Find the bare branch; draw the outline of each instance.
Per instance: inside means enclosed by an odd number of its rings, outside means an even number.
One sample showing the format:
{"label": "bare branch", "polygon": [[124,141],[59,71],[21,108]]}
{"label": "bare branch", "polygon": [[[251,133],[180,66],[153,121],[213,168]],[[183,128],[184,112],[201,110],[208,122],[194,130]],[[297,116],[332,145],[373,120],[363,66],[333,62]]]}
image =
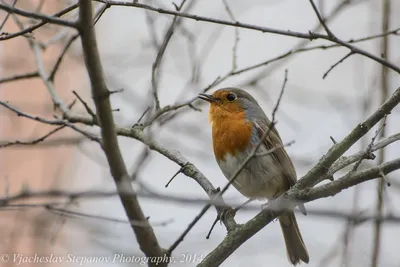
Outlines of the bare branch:
{"label": "bare branch", "polygon": [[[53,82],[57,71],[61,64],[66,54],[70,47],[73,43],[80,35],[81,34],[77,33],[70,37],[70,38],[66,44],[65,45],[49,75],[48,79]],[[96,12],[95,19],[94,23],[96,24],[100,18],[102,16],[109,6],[108,5],[104,5]]]}
{"label": "bare branch", "polygon": [[80,97],[78,93],[74,90],[73,93],[79,100],[82,104],[86,110],[88,114],[90,114],[92,117],[93,121],[97,124],[97,117],[96,115],[85,101]]}
{"label": "bare branch", "polygon": [[372,148],[376,139],[378,136],[382,131],[386,124],[386,120],[387,116],[385,116],[382,121],[381,126],[376,130],[375,134],[368,145],[366,149],[363,157],[359,159],[353,167],[352,170],[353,172],[357,170],[361,163],[364,159],[375,159],[375,155],[372,154]]}
{"label": "bare branch", "polygon": [[47,138],[65,127],[65,125],[63,125],[54,129],[48,133],[39,138],[35,139],[31,141],[18,141],[10,142],[0,143],[0,148],[4,148],[9,146],[18,145],[33,145],[42,142]]}
{"label": "bare branch", "polygon": [[74,41],[79,37],[79,33],[75,34],[74,34],[65,45],[53,68],[52,69],[48,77],[48,80],[54,82],[54,79],[57,71],[68,50]]}
{"label": "bare branch", "polygon": [[[234,72],[237,68],[237,52],[239,40],[239,29],[237,28],[235,28],[235,39],[234,44],[232,50],[232,72]],[[227,0],[222,0],[222,1],[229,16],[232,21],[237,21],[234,16],[232,11],[229,6],[227,2]]]}
{"label": "bare branch", "polygon": [[[13,112],[18,116],[24,117],[26,118],[46,124],[51,125],[55,125],[66,126],[85,136],[91,140],[94,141],[101,143],[98,137],[75,126],[73,123],[76,122],[75,118],[68,121],[60,119],[54,120],[49,120],[41,117],[28,114],[23,112],[12,106],[6,102],[0,101],[0,105],[3,106]],[[92,120],[90,119],[83,119],[82,121],[82,117],[77,117],[78,121],[89,125],[93,125]]]}
{"label": "bare branch", "polygon": [[25,73],[24,74],[14,75],[10,77],[5,77],[7,78],[0,79],[0,84],[3,83],[11,82],[21,80],[34,78],[39,77],[39,73],[36,71],[33,72]]}
{"label": "bare branch", "polygon": [[[289,54],[286,59],[281,61],[273,66],[265,70],[263,70],[258,73],[240,85],[253,85],[262,79],[271,75],[272,72],[279,69],[284,64],[289,60]],[[358,1],[342,0],[334,7],[329,15],[325,16],[325,25],[329,21],[331,21],[338,17],[341,13],[341,12],[347,10],[344,8],[348,7],[353,6],[365,0]],[[301,40],[291,49],[291,51],[302,50],[309,42],[306,40]],[[322,26],[321,23],[317,23],[311,30],[313,32],[318,32]],[[338,44],[333,44],[336,45]]]}
{"label": "bare branch", "polygon": [[[289,56],[297,53],[301,53],[318,49],[328,49],[337,47],[341,46],[337,44],[328,46],[324,45],[311,47],[307,48],[301,48],[289,51],[270,59],[257,64],[234,71],[230,71],[223,76],[219,76],[209,85],[200,92],[204,93],[208,91],[216,86],[220,84],[232,76],[238,75],[259,68],[264,67],[272,63],[288,57]],[[194,97],[184,102],[173,104],[175,105],[170,106],[166,106],[157,111],[144,125],[145,128],[150,125],[157,119],[161,116],[168,112],[172,111],[176,111],[184,107],[189,106],[198,98]],[[358,39],[352,39],[346,42],[351,43],[361,42],[363,41],[370,40],[393,34],[399,34],[400,28],[380,34]],[[161,122],[161,125],[172,118],[176,118],[176,113],[165,121]]]}
{"label": "bare branch", "polygon": [[343,62],[349,57],[355,53],[352,52],[350,52],[347,54],[337,62],[328,69],[323,75],[323,79],[325,79],[330,72],[337,66],[341,63]]}
{"label": "bare branch", "polygon": [[379,109],[363,122],[359,124],[340,142],[332,146],[329,150],[327,154],[322,157],[316,166],[315,166],[300,180],[297,183],[294,187],[298,189],[302,189],[315,184],[318,180],[318,178],[322,176],[328,172],[328,168],[342,155],[356,142],[363,136],[377,123],[383,118],[390,113],[390,112],[400,101],[400,86],[388,100],[381,105]]}
{"label": "bare branch", "polygon": [[[124,220],[122,219],[112,218],[105,216],[99,215],[95,215],[64,209],[55,207],[54,205],[45,204],[45,208],[51,212],[65,216],[69,216],[75,218],[87,218],[100,220],[107,221],[115,223],[131,224],[140,227],[150,227],[149,223],[146,222],[144,223],[140,221]],[[173,222],[173,220],[172,219],[160,222],[152,222],[150,223],[152,227],[159,226],[165,226]]]}
{"label": "bare branch", "polygon": [[[347,157],[342,157],[333,164],[329,170],[328,174],[326,175],[332,175],[338,171],[349,165],[358,161],[364,158],[365,158],[365,150],[364,150]],[[400,140],[400,133],[398,133],[379,141],[379,142],[372,146],[369,150],[371,153],[373,152],[381,149],[392,143]],[[320,181],[324,180],[325,178],[326,177],[322,177]]]}
{"label": "bare branch", "polygon": [[150,150],[147,146],[145,147],[144,147],[139,155],[138,159],[134,164],[132,168],[133,171],[131,175],[130,176],[130,180],[132,181],[136,181],[138,176],[139,170],[140,172],[141,167],[143,168],[144,165],[149,158],[150,154]]}
{"label": "bare branch", "polygon": [[318,18],[318,19],[328,35],[329,36],[332,38],[336,38],[335,36],[330,30],[326,24],[325,21],[320,13],[317,8],[313,0],[309,0],[312,7]]}
{"label": "bare branch", "polygon": [[[0,41],[11,39],[25,34],[30,33],[39,28],[47,24],[49,22],[45,21],[43,21],[41,22],[36,24],[18,32],[4,35],[0,34]],[[78,4],[74,4],[53,15],[53,17],[60,17],[65,14],[77,8],[78,6]],[[9,15],[11,13],[10,11]]]}
{"label": "bare branch", "polygon": [[[79,192],[56,190],[31,191],[25,189],[20,192],[0,198],[0,209],[11,209],[37,207],[62,212],[70,213],[74,215],[91,218],[118,222],[121,223],[129,223],[129,221],[110,218],[104,216],[92,215],[58,208],[57,206],[65,204],[72,201],[81,200],[96,199],[108,197],[113,197],[121,194],[116,191],[83,191]],[[337,219],[344,219],[348,220],[355,225],[373,220],[379,220],[383,222],[387,222],[400,223],[400,216],[393,214],[379,217],[373,214],[368,216],[367,211],[355,213],[357,214],[324,209],[309,209],[307,214],[315,216]],[[150,199],[163,201],[167,201],[173,203],[184,203],[188,205],[197,205],[207,203],[204,199],[181,197],[148,193],[138,192],[133,195],[125,192],[125,196],[139,196]],[[51,202],[23,203],[19,203],[22,201],[33,201],[37,199],[43,200],[43,198],[56,198],[61,200],[55,202]],[[242,210],[251,211],[261,210],[258,205],[244,206]],[[275,211],[279,212],[286,211],[287,207],[284,206],[280,207],[276,206],[268,209],[268,211]],[[134,224],[144,227],[148,227],[148,225],[134,221]],[[377,179],[381,173],[380,166],[378,168]],[[308,192],[300,195],[306,199]],[[214,203],[214,205],[219,205],[223,203]],[[391,162],[385,165],[394,165]],[[167,222],[163,222],[159,225],[162,225]],[[394,167],[399,169],[399,166]]]}
{"label": "bare branch", "polygon": [[340,45],[349,49],[354,53],[360,54],[365,56],[399,73],[400,73],[400,67],[395,64],[390,62],[387,60],[380,57],[374,55],[368,52],[343,41],[336,37],[332,38],[331,36],[327,35],[310,32],[308,33],[303,33],[276,29],[254,25],[238,22],[232,22],[218,19],[195,15],[177,11],[163,9],[144,4],[133,2],[134,3],[129,2],[109,0],[94,0],[96,1],[111,4],[109,5],[127,6],[145,9],[164,14],[183,17],[194,20],[207,22],[229,26],[241,28],[258,31],[265,33],[269,33],[299,38],[312,40],[317,39],[322,39],[327,40]]}
{"label": "bare branch", "polygon": [[[10,14],[11,13],[7,13],[7,14],[0,26],[0,31],[1,33],[2,29],[6,23],[9,18]],[[18,0],[14,0],[11,6],[14,7],[17,1]]]}
{"label": "bare branch", "polygon": [[[156,111],[160,110],[160,105],[158,96],[157,79],[157,75],[156,71],[160,64],[165,52],[171,38],[174,32],[176,25],[178,17],[176,15],[173,19],[171,24],[166,32],[164,39],[161,45],[157,54],[156,59],[152,66],[152,77],[151,79],[153,95],[155,103]],[[182,8],[186,1],[187,0],[183,0],[179,7],[177,8],[178,12]]]}
{"label": "bare branch", "polygon": [[50,23],[54,24],[73,28],[77,29],[77,24],[74,22],[64,20],[57,18],[53,16],[48,16],[44,14],[34,12],[30,12],[19,9],[5,4],[0,4],[0,9],[5,11],[11,14],[17,14],[26,17],[42,20],[42,22]]}
{"label": "bare branch", "polygon": [[69,111],[69,109],[57,92],[55,88],[53,83],[49,80],[49,77],[46,72],[41,54],[41,51],[38,44],[34,41],[30,41],[35,57],[36,62],[38,69],[39,74],[45,84],[52,99],[54,106],[60,109],[63,113],[67,114]]}

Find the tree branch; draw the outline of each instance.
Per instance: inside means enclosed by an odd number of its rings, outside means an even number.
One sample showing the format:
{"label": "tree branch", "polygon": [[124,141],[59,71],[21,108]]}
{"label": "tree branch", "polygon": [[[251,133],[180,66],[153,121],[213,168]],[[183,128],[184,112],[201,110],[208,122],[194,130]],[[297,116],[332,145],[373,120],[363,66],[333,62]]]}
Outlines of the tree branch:
{"label": "tree branch", "polygon": [[303,189],[309,186],[312,186],[319,182],[319,178],[325,175],[328,171],[330,166],[342,155],[356,142],[363,136],[377,123],[384,117],[389,114],[393,108],[399,104],[400,100],[400,87],[395,90],[395,91],[391,97],[381,105],[379,109],[363,122],[357,125],[342,141],[335,144],[329,149],[328,153],[321,158],[317,165],[312,168],[302,179],[298,181],[294,187],[298,189]]}
{"label": "tree branch", "polygon": [[[111,105],[109,99],[110,93],[105,83],[103,75],[103,69],[100,60],[92,18],[92,3],[88,0],[80,0],[79,19],[79,27],[81,35],[81,39],[86,66],[90,78],[93,98],[96,106],[98,119],[101,126],[102,146],[107,158],[110,168],[111,173],[115,181],[118,192],[126,192],[134,194],[134,191],[130,182],[128,173],[120,152],[117,139]],[[164,250],[159,246],[158,241],[151,227],[140,227],[132,225],[135,235],[141,249],[147,257],[163,257],[165,254]],[[119,195],[129,220],[148,223],[144,214],[138,202],[137,197],[131,196]],[[168,264],[164,261],[160,266],[165,266]]]}
{"label": "tree branch", "polygon": [[388,61],[385,59],[374,55],[368,52],[343,41],[336,37],[332,37],[328,35],[321,34],[312,32],[306,33],[282,30],[243,23],[237,21],[234,22],[201,16],[186,13],[154,7],[149,5],[143,4],[136,2],[130,2],[107,0],[94,0],[103,3],[107,3],[112,6],[127,6],[145,9],[164,14],[183,17],[197,21],[201,21],[223,25],[228,26],[241,28],[258,31],[265,33],[269,33],[293,37],[312,40],[317,39],[321,39],[330,41],[338,44],[351,50],[351,52],[363,55],[399,73],[400,73],[400,67],[393,63]]}
{"label": "tree branch", "polygon": [[76,29],[77,27],[76,23],[60,19],[53,16],[50,16],[35,12],[30,12],[19,9],[8,5],[2,4],[0,2],[0,9],[5,11],[11,14],[15,13],[16,14],[26,17],[42,20],[42,22],[55,24],[58,25],[74,28]]}
{"label": "tree branch", "polygon": [[[47,21],[43,21],[41,22],[36,24],[29,27],[25,29],[15,33],[7,34],[3,36],[0,35],[0,41],[11,39],[25,34],[28,33],[30,33],[39,28],[47,24],[49,22]],[[60,17],[65,14],[77,8],[78,6],[78,4],[74,4],[53,15],[52,17]],[[9,14],[11,13],[10,11]]]}

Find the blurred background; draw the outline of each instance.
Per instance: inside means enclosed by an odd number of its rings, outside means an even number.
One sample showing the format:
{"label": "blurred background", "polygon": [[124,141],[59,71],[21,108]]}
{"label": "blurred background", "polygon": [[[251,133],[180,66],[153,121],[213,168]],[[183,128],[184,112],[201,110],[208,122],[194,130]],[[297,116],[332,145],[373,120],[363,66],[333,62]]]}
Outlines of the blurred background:
{"label": "blurred background", "polygon": [[[350,51],[343,48],[318,49],[293,54],[275,62],[235,75],[227,74],[267,61],[294,49],[332,44],[321,40],[312,41],[178,18],[158,71],[158,88],[161,107],[190,99],[214,82],[219,83],[210,90],[231,86],[243,88],[254,95],[268,116],[272,112],[282,86],[285,70],[288,69],[288,82],[276,117],[278,129],[284,142],[295,141],[287,150],[294,162],[299,177],[305,174],[332,145],[331,137],[340,141],[351,129],[377,109],[387,88],[389,96],[400,84],[399,75],[360,55],[353,55],[337,66],[323,79],[323,74]],[[142,255],[118,197],[78,199],[60,208],[94,216],[93,218],[45,209],[43,205],[24,207],[0,208],[0,253],[44,254],[65,255],[127,256]],[[124,90],[111,96],[117,125],[131,127],[152,103],[151,85],[152,66],[174,17],[134,7],[113,6],[106,10],[96,25],[96,32],[107,84],[110,90]],[[63,129],[38,144],[23,146],[11,146],[0,149],[0,195],[12,195],[25,190],[115,190],[115,183],[111,176],[105,156],[98,144],[68,129]],[[310,266],[400,266],[399,246],[400,224],[382,223],[379,246],[375,246],[376,237],[375,224],[372,220],[353,227],[344,219],[297,215],[298,222],[310,255]],[[39,52],[34,50],[25,36],[0,41],[0,99],[28,113],[52,119],[54,108],[46,86],[37,74],[40,57],[48,73],[75,32],[70,29],[48,24],[30,34],[40,45]],[[223,1],[187,0],[181,11],[204,16],[299,32],[323,31],[309,1],[287,0],[229,0]],[[148,134],[165,147],[177,150],[204,173],[216,187],[226,185],[226,180],[215,161],[212,151],[211,130],[207,116],[208,106],[198,101],[194,103],[201,111],[185,107],[178,111],[166,114],[150,127]],[[400,2],[396,0],[315,0],[333,33],[343,40],[358,39],[400,28]],[[133,139],[119,137],[120,148],[129,171],[136,174],[137,179],[154,191],[174,196],[208,199],[206,195],[196,182],[180,173],[166,189],[165,184],[179,169],[178,165]],[[241,246],[221,266],[289,266],[279,223],[273,222]],[[204,205],[171,202],[145,198],[138,198],[145,213],[153,227],[162,247],[169,247],[199,212]],[[73,103],[75,90],[94,109],[79,38],[67,51],[54,78],[54,86],[66,104]],[[344,191],[336,196],[307,203],[306,208],[372,214],[376,212],[379,181],[373,180]],[[217,212],[211,208],[173,253],[177,259],[190,255],[205,256],[220,243],[226,234],[226,229],[218,223],[209,239],[205,238]],[[1,107],[0,142],[34,140],[55,128],[19,117]],[[354,44],[376,55],[385,54],[391,62],[400,66],[400,37],[392,34]],[[398,171],[388,176],[393,186],[383,188],[383,213],[400,214],[400,175]],[[76,1],[33,0],[17,0],[16,7],[33,12],[54,14]],[[8,18],[1,31],[11,33],[38,22],[14,15]],[[385,136],[400,132],[400,108],[396,107],[387,120]],[[399,157],[400,143],[394,143],[384,149],[383,162]],[[374,129],[345,154],[350,154],[366,148],[374,134]],[[231,187],[224,196],[227,202],[240,203],[247,200]],[[254,216],[259,210],[242,210],[235,217],[242,224]],[[174,10],[172,1],[145,1],[141,3]],[[377,152],[375,161],[364,161],[359,168],[377,165],[383,156]],[[74,112],[85,114],[85,108],[78,102],[72,108]],[[32,74],[24,79],[6,80],[22,74]],[[378,247],[380,252],[376,265],[372,259]],[[67,14],[64,18],[77,19],[75,11]],[[102,3],[94,3],[94,11],[102,10]],[[174,264],[181,266],[196,266],[196,262]],[[7,12],[0,11],[0,22],[4,21]],[[42,199],[43,203],[51,203],[57,199]],[[96,129],[81,126],[87,130],[98,134]],[[62,262],[66,267],[79,264]],[[99,263],[89,263],[84,266],[99,266]],[[123,266],[134,264],[112,263]]]}

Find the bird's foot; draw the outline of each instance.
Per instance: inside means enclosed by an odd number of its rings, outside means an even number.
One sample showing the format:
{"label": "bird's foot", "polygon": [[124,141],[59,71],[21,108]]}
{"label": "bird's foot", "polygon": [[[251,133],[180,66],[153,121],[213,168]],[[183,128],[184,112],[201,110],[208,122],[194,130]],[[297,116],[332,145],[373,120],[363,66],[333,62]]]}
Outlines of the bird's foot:
{"label": "bird's foot", "polygon": [[268,200],[267,202],[261,205],[261,209],[263,210],[267,210],[270,205],[272,204],[273,200]]}
{"label": "bird's foot", "polygon": [[238,209],[238,208],[225,207],[220,213],[218,213],[217,217],[220,222],[221,225],[223,221],[225,221],[230,215],[233,219],[234,218]]}

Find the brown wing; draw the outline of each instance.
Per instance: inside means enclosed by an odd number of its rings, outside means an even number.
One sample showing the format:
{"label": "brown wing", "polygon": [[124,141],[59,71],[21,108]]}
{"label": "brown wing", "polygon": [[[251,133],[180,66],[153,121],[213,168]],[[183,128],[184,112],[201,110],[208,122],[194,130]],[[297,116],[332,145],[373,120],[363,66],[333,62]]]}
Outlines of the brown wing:
{"label": "brown wing", "polygon": [[[290,158],[284,148],[283,143],[280,136],[275,127],[272,128],[268,133],[264,140],[264,144],[268,150],[270,150],[280,146],[282,147],[274,151],[271,155],[274,159],[276,163],[280,165],[283,171],[284,176],[287,180],[290,188],[296,183],[297,177],[295,169],[293,164]],[[268,130],[268,126],[272,124],[268,120],[267,123],[262,123],[266,125],[264,127],[259,124],[255,122],[254,124],[261,139]]]}

